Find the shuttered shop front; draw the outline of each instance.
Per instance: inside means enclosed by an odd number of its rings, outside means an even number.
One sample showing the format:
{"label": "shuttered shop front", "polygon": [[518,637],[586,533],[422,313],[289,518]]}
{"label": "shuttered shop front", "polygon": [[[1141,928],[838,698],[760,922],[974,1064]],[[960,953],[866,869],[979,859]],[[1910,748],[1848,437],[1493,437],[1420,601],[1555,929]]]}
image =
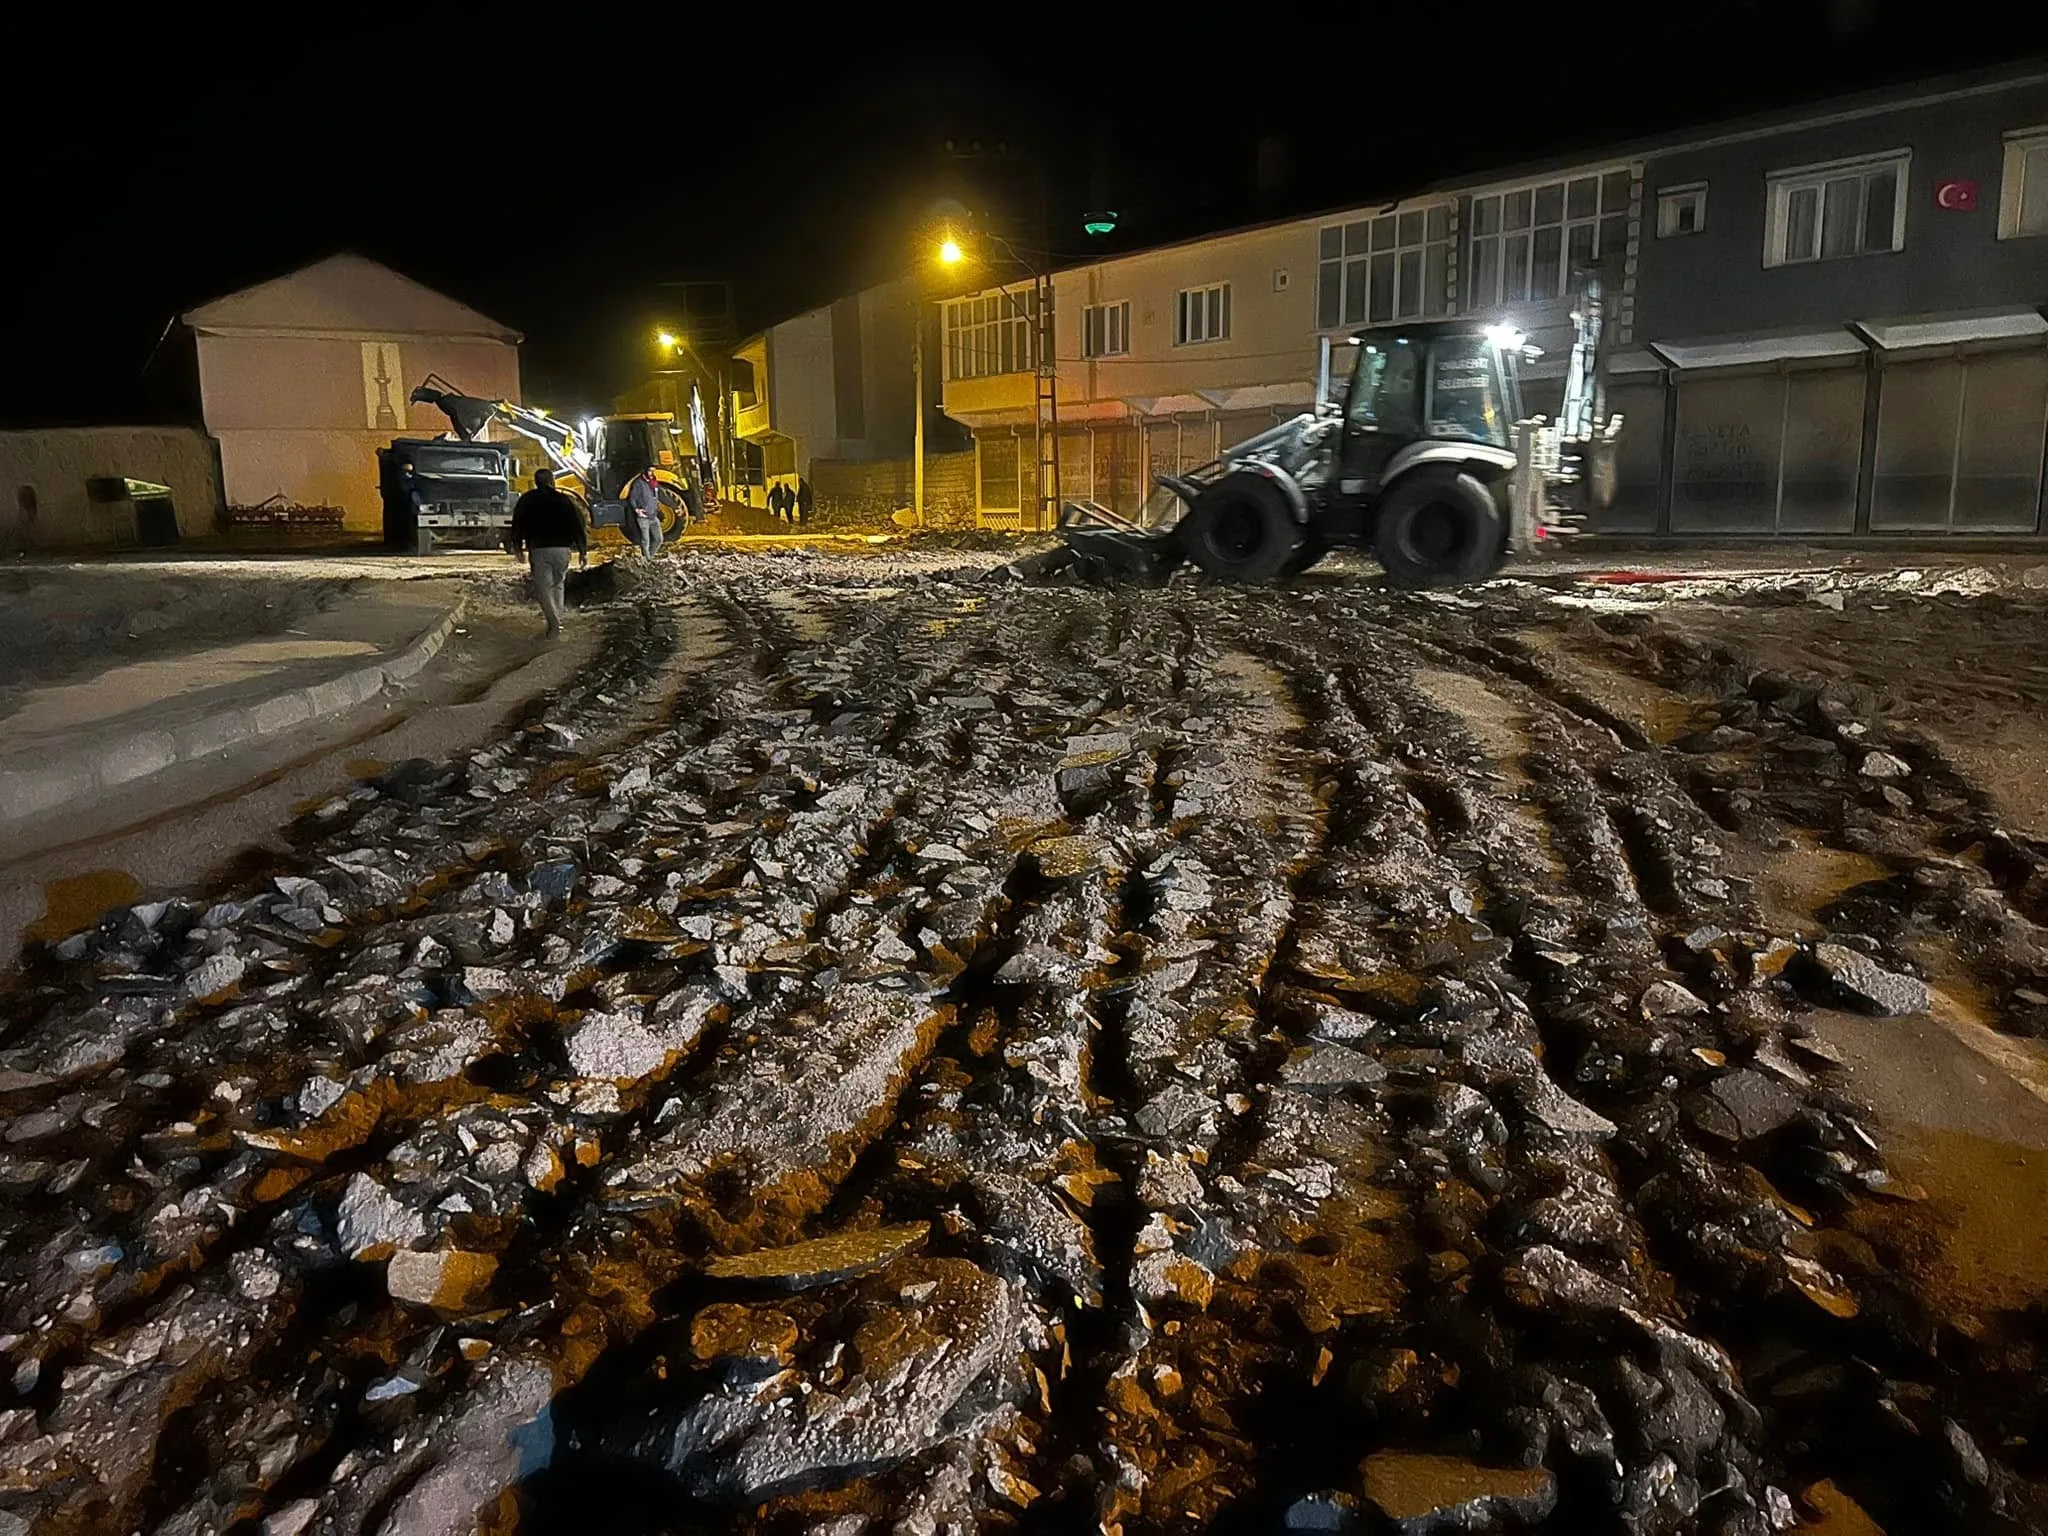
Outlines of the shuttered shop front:
{"label": "shuttered shop front", "polygon": [[2037,346],[1918,356],[1887,355],[1880,371],[1880,406],[1871,516],[1873,532],[2029,533],[2038,531],[2041,509],[2044,440],[2048,442],[2048,349]]}
{"label": "shuttered shop front", "polygon": [[1680,373],[1676,378],[1677,420],[1673,444],[1671,530],[1682,533],[1846,533],[1854,531],[1860,463],[1865,376],[1861,366],[1828,362]]}

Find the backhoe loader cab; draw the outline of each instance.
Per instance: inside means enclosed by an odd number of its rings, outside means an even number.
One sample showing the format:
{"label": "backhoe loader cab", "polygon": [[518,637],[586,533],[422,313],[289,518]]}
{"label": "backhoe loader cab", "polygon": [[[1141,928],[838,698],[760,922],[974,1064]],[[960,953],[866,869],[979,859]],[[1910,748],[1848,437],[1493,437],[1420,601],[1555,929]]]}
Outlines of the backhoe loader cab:
{"label": "backhoe loader cab", "polygon": [[1335,545],[1369,545],[1401,586],[1452,584],[1481,579],[1507,555],[1508,481],[1516,462],[1513,435],[1520,410],[1516,352],[1505,335],[1490,335],[1467,322],[1444,321],[1354,336],[1350,379],[1341,401],[1324,403],[1268,445],[1256,439],[1225,456],[1223,473],[1190,496],[1180,535],[1188,558],[1214,576],[1256,582],[1299,572]]}
{"label": "backhoe loader cab", "polygon": [[673,536],[681,526],[704,515],[701,461],[669,413],[596,417],[590,424],[592,509],[600,524],[614,520],[609,514],[610,504],[621,501],[632,478],[649,467],[653,468],[663,503],[664,536]]}
{"label": "backhoe loader cab", "polygon": [[1344,405],[1349,437],[1355,444],[1404,445],[1424,440],[1454,443],[1481,443],[1500,450],[1509,450],[1512,423],[1520,419],[1519,356],[1490,338],[1450,325],[1409,328],[1396,335],[1354,336],[1355,364]]}
{"label": "backhoe loader cab", "polygon": [[1613,447],[1621,420],[1603,414],[1598,368],[1600,297],[1597,280],[1588,280],[1573,311],[1578,332],[1567,371],[1563,413],[1555,424],[1524,417],[1518,369],[1536,351],[1512,328],[1453,319],[1379,328],[1352,337],[1349,382],[1340,400],[1317,399],[1313,410],[1231,447],[1214,463],[1188,474],[1157,477],[1186,512],[1146,530],[1090,504],[1070,503],[1062,511],[1068,547],[1085,573],[1157,579],[1183,557],[1219,579],[1258,583],[1299,573],[1336,545],[1369,546],[1396,586],[1454,586],[1490,577],[1511,554],[1568,531],[1612,492]]}

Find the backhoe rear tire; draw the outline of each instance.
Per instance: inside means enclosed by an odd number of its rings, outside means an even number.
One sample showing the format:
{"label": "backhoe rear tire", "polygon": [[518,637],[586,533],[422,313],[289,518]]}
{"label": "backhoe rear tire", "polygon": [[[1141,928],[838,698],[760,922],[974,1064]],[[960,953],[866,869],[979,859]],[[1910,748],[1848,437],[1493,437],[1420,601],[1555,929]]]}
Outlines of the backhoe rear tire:
{"label": "backhoe rear tire", "polygon": [[1307,531],[1296,519],[1284,493],[1268,478],[1246,470],[1230,473],[1200,492],[1179,530],[1186,557],[1206,574],[1220,580],[1250,584],[1267,583],[1290,573],[1290,564],[1298,558],[1308,538]]}
{"label": "backhoe rear tire", "polygon": [[1504,521],[1489,489],[1472,475],[1448,466],[1421,468],[1400,479],[1379,505],[1372,545],[1392,585],[1409,589],[1448,587],[1484,580],[1498,570],[1506,557]]}

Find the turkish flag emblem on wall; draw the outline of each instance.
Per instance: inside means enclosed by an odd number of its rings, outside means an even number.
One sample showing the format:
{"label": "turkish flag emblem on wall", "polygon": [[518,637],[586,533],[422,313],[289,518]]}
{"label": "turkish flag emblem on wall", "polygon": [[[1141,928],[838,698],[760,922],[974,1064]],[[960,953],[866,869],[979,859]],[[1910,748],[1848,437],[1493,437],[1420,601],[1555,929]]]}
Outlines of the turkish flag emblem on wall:
{"label": "turkish flag emblem on wall", "polygon": [[1978,204],[1978,184],[1974,181],[1946,181],[1938,184],[1935,191],[1935,200],[1938,208],[1948,211],[1976,211]]}

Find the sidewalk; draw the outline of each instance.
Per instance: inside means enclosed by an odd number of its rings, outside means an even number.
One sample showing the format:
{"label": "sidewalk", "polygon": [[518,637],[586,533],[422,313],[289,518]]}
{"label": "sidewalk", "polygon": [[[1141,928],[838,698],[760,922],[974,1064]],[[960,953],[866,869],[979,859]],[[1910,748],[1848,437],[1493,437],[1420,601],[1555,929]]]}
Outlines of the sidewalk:
{"label": "sidewalk", "polygon": [[95,674],[12,690],[0,719],[0,827],[108,794],[158,772],[349,710],[375,696],[386,684],[412,677],[439,651],[461,614],[463,595],[453,583],[390,582],[368,585],[327,610],[309,613],[282,633],[166,653],[141,660],[116,658]]}

